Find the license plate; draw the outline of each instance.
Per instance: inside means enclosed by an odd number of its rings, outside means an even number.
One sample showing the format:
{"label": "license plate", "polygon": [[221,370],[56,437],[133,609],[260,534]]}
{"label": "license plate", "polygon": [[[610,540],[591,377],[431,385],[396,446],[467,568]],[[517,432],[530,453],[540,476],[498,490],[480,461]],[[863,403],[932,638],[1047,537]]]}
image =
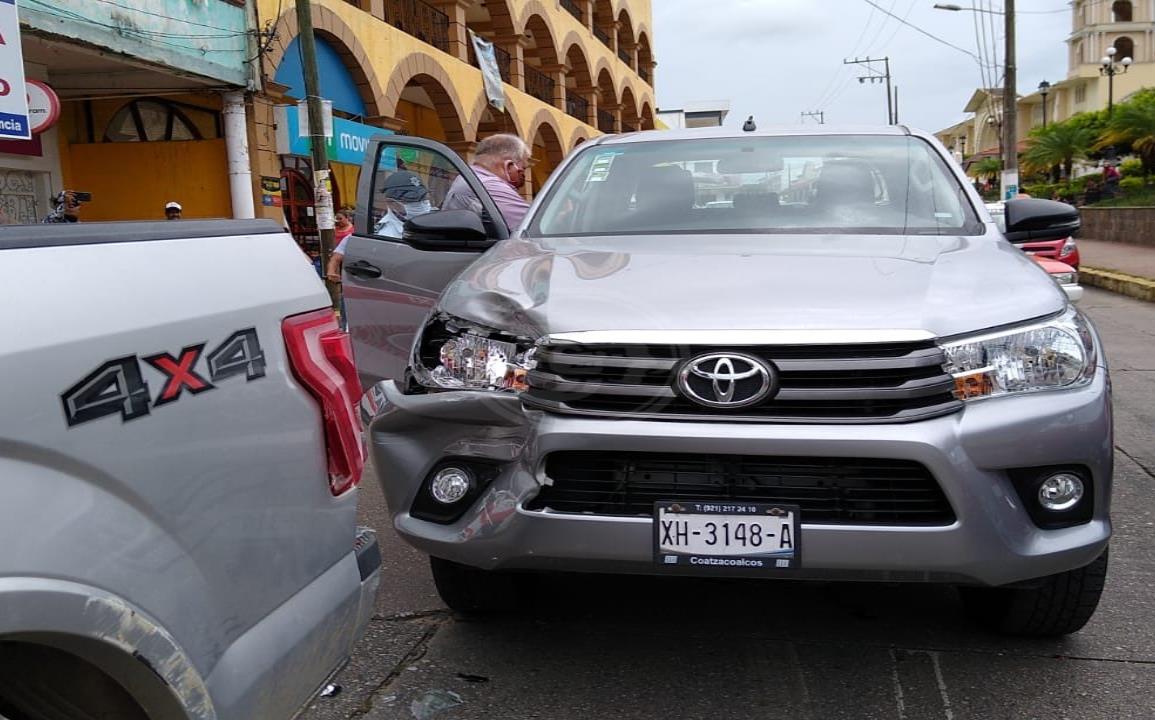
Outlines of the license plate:
{"label": "license plate", "polygon": [[798,506],[759,503],[658,501],[654,508],[654,562],[664,566],[677,566],[695,568],[793,569],[800,565],[800,515]]}

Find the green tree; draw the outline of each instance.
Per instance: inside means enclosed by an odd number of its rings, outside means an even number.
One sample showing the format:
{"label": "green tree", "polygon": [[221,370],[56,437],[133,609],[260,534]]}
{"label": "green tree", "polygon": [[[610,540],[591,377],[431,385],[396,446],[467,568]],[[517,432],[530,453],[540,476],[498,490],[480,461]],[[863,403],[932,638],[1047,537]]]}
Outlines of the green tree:
{"label": "green tree", "polygon": [[1002,163],[999,158],[991,157],[986,157],[976,163],[973,169],[977,177],[987,180],[989,182],[993,182],[998,179],[1002,169]]}
{"label": "green tree", "polygon": [[1071,177],[1074,161],[1085,159],[1094,146],[1099,137],[1099,133],[1092,125],[1068,120],[1033,129],[1028,139],[1028,145],[1023,157],[1024,163],[1030,168],[1040,172],[1060,165],[1067,178]]}
{"label": "green tree", "polygon": [[1127,101],[1114,106],[1113,112],[1106,122],[1106,127],[1097,146],[1101,149],[1110,146],[1130,145],[1133,150],[1140,157],[1144,176],[1155,173],[1155,90],[1144,90],[1137,93]]}

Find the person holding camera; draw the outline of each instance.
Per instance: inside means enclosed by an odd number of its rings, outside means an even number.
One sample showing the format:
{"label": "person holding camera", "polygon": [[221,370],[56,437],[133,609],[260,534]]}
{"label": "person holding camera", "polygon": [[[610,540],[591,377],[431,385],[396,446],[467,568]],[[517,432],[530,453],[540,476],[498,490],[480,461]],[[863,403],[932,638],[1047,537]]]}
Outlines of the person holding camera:
{"label": "person holding camera", "polygon": [[57,194],[53,199],[54,208],[42,223],[74,223],[79,221],[79,214],[81,203],[91,201],[91,193],[65,190]]}

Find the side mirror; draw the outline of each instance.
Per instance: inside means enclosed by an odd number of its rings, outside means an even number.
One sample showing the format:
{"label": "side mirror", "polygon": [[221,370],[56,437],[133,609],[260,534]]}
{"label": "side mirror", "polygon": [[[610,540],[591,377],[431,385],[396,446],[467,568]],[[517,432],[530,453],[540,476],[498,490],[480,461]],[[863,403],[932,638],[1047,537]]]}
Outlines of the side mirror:
{"label": "side mirror", "polygon": [[1005,211],[1006,239],[1011,242],[1022,242],[1034,239],[1051,239],[1075,235],[1079,231],[1081,223],[1078,209],[1065,203],[1043,199],[1025,198],[1009,200],[1005,202]]}
{"label": "side mirror", "polygon": [[434,251],[457,251],[462,252],[481,251],[491,246],[494,242],[489,236],[479,215],[470,209],[435,211],[411,218],[404,225],[403,240],[420,249]]}

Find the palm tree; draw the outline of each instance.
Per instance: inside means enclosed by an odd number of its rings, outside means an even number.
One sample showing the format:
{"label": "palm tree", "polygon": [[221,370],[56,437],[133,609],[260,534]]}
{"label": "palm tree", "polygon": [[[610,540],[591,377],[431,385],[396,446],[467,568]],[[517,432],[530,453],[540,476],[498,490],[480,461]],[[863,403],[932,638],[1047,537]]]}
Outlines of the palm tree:
{"label": "palm tree", "polygon": [[1129,143],[1140,158],[1145,176],[1155,172],[1155,92],[1141,92],[1128,101],[1114,106],[1112,115],[1108,118],[1106,129],[1097,147],[1104,148],[1113,145]]}
{"label": "palm tree", "polygon": [[1084,159],[1095,144],[1097,133],[1093,128],[1071,122],[1058,122],[1043,128],[1037,128],[1030,133],[1027,149],[1023,157],[1025,164],[1034,169],[1041,171],[1047,170],[1056,166],[1061,166],[1066,176],[1071,177],[1074,161]]}
{"label": "palm tree", "polygon": [[978,162],[973,168],[976,176],[991,182],[998,178],[1002,168],[1002,163],[999,158],[991,157],[986,157]]}

